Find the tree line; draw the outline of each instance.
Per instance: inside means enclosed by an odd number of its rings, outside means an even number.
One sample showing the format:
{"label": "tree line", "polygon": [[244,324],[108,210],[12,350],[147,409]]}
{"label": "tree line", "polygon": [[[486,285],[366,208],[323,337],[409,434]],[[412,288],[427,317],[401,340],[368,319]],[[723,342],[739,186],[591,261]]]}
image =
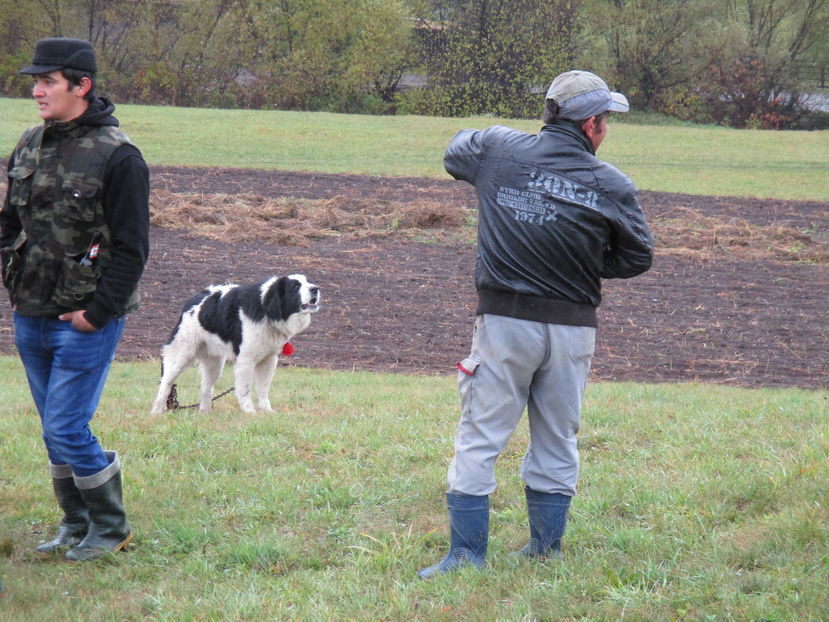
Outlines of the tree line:
{"label": "tree line", "polygon": [[28,96],[31,79],[16,72],[30,60],[34,42],[43,36],[74,36],[91,40],[99,56],[100,90],[120,102],[206,107],[309,110],[376,114],[473,115],[538,118],[547,84],[557,73],[574,68],[591,69],[628,96],[634,109],[663,113],[680,119],[740,127],[773,128],[807,127],[816,122],[802,96],[818,87],[817,73],[829,65],[829,0],[0,0],[0,93],[7,96]]}

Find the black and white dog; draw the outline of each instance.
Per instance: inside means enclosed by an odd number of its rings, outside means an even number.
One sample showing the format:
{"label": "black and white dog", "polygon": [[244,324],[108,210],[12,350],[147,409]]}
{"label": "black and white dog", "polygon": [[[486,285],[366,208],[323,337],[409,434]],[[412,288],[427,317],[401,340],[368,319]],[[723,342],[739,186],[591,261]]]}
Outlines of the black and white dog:
{"label": "black and white dog", "polygon": [[167,344],[162,347],[162,375],[158,392],[152,407],[153,414],[164,411],[176,379],[194,360],[198,360],[201,373],[200,410],[206,413],[210,409],[214,386],[222,371],[226,360],[235,360],[235,391],[241,410],[253,413],[252,387],[255,383],[258,407],[270,411],[269,391],[279,355],[287,342],[310,326],[311,315],[320,308],[320,289],[300,273],[287,276],[274,276],[260,282],[243,285],[227,284],[210,286],[187,300]]}

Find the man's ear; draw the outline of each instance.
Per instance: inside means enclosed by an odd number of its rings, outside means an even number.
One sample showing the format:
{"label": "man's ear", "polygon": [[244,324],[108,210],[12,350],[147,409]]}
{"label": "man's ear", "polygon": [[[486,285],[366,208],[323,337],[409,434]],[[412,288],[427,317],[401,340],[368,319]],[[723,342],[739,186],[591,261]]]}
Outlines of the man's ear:
{"label": "man's ear", "polygon": [[596,132],[597,128],[596,120],[596,116],[592,116],[584,121],[581,126],[582,131],[591,141]]}
{"label": "man's ear", "polygon": [[91,80],[87,77],[81,77],[80,84],[76,86],[76,92],[79,96],[84,97],[87,95],[92,88],[93,84]]}

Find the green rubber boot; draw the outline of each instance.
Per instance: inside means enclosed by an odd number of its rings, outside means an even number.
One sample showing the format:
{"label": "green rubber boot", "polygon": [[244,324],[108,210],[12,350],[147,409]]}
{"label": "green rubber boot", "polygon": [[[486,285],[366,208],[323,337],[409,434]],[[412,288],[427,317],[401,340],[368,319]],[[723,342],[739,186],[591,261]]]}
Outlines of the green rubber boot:
{"label": "green rubber boot", "polygon": [[70,561],[89,561],[123,549],[129,544],[133,537],[131,529],[126,517],[123,502],[120,463],[116,452],[106,452],[111,461],[110,465],[98,473],[87,477],[76,477],[75,481],[89,512],[89,529],[83,540],[66,554],[66,559]]}
{"label": "green rubber boot", "polygon": [[52,477],[53,489],[59,506],[64,511],[64,516],[59,525],[57,536],[51,540],[40,544],[36,548],[36,555],[41,558],[47,558],[61,551],[70,549],[79,543],[87,534],[89,518],[89,514],[85,503],[75,483],[71,469],[68,465],[55,465],[50,463],[50,473]]}

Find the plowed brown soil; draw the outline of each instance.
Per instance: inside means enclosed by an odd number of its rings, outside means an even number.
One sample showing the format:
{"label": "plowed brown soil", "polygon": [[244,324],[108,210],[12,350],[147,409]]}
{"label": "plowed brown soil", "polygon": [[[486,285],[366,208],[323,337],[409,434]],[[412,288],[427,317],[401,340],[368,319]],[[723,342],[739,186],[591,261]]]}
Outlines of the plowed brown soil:
{"label": "plowed brown soil", "polygon": [[[304,367],[447,375],[468,352],[476,301],[473,282],[475,197],[467,184],[444,180],[243,170],[157,167],[152,169],[153,203],[152,253],[142,284],[143,308],[129,319],[119,353],[121,359],[157,357],[185,299],[208,283],[251,281],[272,274],[303,272],[323,289],[323,306],[309,330],[294,341],[295,355],[279,363]],[[809,388],[829,387],[829,207],[826,203],[743,199],[642,192],[639,197],[656,234],[657,252],[652,270],[636,279],[605,281],[592,379],[655,382],[697,381],[747,386],[793,386]],[[0,302],[0,352],[14,352],[6,296]]]}

